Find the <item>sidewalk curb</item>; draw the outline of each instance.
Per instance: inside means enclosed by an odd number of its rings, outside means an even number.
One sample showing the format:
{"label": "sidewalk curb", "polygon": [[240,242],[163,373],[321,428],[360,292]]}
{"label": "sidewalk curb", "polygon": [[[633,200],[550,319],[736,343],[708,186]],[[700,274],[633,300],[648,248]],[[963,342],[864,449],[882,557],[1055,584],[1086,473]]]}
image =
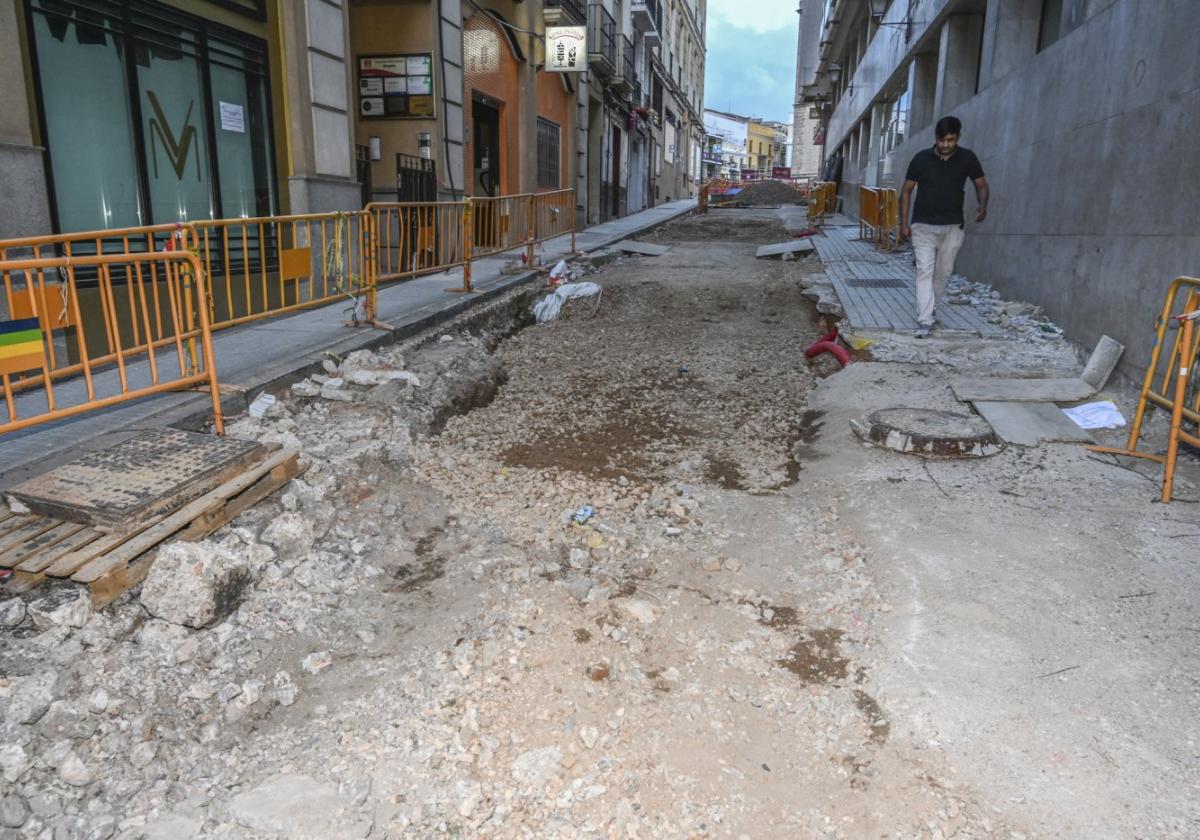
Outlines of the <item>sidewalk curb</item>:
{"label": "sidewalk curb", "polygon": [[[462,297],[448,306],[430,309],[428,305],[405,316],[412,318],[386,330],[366,327],[348,330],[345,338],[276,363],[269,362],[237,382],[222,380],[222,409],[227,418],[244,413],[250,402],[262,392],[279,390],[322,370],[321,363],[327,354],[342,356],[359,349],[374,349],[403,341],[452,321],[467,312],[506,293],[536,281],[540,275],[537,270],[528,270],[501,279],[490,287]],[[152,409],[133,420],[119,422],[104,430],[78,437],[72,445],[11,464],[0,473],[0,484],[9,485],[37,475],[86,451],[96,449],[98,440],[119,440],[121,435],[150,427],[171,427],[199,431],[209,427],[211,400],[206,392],[174,392],[182,398],[159,409]],[[629,231],[606,237],[578,255],[595,253],[629,237],[642,235],[694,212],[697,208],[693,205]],[[289,316],[273,319],[276,324],[286,324]]]}

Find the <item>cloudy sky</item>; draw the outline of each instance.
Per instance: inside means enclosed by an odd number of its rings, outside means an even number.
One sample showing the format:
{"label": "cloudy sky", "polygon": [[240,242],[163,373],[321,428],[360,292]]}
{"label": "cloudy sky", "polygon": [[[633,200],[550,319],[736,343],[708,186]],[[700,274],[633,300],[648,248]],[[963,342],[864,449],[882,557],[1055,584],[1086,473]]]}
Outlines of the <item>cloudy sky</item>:
{"label": "cloudy sky", "polygon": [[708,0],[708,17],[705,98],[705,107],[790,123],[793,98],[798,18],[795,0]]}

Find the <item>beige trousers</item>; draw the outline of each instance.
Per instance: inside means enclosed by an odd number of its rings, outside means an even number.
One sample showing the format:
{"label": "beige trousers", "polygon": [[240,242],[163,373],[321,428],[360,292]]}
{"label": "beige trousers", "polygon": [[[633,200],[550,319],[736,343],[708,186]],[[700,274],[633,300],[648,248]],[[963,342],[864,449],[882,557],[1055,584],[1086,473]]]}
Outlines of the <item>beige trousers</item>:
{"label": "beige trousers", "polygon": [[915,222],[911,226],[916,269],[916,300],[919,324],[930,327],[935,321],[935,307],[938,298],[944,293],[948,278],[952,274],[956,256],[964,240],[964,231],[959,225],[933,225]]}

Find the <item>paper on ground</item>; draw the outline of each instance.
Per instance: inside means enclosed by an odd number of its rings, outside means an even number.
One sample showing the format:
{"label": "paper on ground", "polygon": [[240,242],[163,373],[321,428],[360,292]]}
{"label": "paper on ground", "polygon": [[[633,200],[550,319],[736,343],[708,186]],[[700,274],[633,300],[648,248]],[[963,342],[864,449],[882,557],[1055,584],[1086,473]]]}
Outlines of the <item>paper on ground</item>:
{"label": "paper on ground", "polygon": [[1125,419],[1112,401],[1100,401],[1062,410],[1070,419],[1083,429],[1101,429],[1120,428],[1126,425]]}

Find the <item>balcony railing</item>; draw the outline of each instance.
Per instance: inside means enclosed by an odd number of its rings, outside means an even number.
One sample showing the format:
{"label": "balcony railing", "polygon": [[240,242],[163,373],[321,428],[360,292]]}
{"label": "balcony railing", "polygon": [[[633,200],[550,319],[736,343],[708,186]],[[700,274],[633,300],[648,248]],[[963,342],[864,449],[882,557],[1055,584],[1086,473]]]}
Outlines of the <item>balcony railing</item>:
{"label": "balcony railing", "polygon": [[621,76],[626,86],[631,89],[635,80],[634,65],[634,47],[632,41],[626,36],[621,36],[621,42],[622,53],[621,60]]}
{"label": "balcony railing", "polygon": [[644,33],[644,40],[648,46],[661,46],[662,12],[660,0],[631,0],[632,22],[637,30]]}
{"label": "balcony railing", "polygon": [[616,22],[600,3],[593,3],[588,6],[587,33],[589,62],[600,74],[611,75],[617,70],[618,62],[616,51]]}
{"label": "balcony railing", "polygon": [[586,24],[588,19],[587,9],[585,0],[543,0],[543,7],[546,12],[546,23],[563,23]]}

